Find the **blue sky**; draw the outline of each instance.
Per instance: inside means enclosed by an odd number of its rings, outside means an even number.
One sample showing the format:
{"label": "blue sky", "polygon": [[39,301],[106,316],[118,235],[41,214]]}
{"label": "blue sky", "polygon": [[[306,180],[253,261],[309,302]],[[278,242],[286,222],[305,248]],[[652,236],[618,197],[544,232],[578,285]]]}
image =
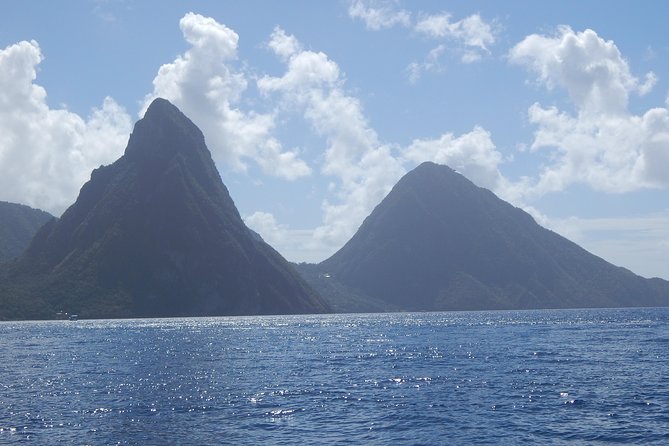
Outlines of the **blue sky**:
{"label": "blue sky", "polygon": [[430,160],[450,165],[475,182],[531,213],[536,220],[606,259],[643,275],[669,278],[669,61],[669,38],[666,33],[667,8],[664,3],[556,2],[307,1],[259,2],[77,0],[64,2],[25,1],[0,4],[0,200],[24,203],[59,214],[73,202],[93,167],[112,162],[121,155],[132,127],[152,98],[162,95],[177,105],[202,129],[222,177],[245,221],[291,261],[320,261],[340,247],[401,176],[422,161]]}

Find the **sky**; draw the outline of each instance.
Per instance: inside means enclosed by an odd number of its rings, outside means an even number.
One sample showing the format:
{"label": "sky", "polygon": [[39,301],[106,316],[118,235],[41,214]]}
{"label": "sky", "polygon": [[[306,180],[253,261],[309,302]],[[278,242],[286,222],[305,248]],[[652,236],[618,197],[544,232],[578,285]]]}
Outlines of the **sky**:
{"label": "sky", "polygon": [[0,200],[27,204],[58,216],[73,203],[93,169],[121,157],[133,125],[156,96],[172,101],[201,128],[219,171],[245,222],[290,261],[316,262],[325,259],[343,245],[402,175],[426,160],[449,165],[480,186],[530,213],[540,223],[609,261],[643,276],[669,278],[669,34],[665,33],[669,7],[665,2],[540,1],[471,2],[379,0],[287,1],[68,0],[64,1],[11,0],[0,3]]}

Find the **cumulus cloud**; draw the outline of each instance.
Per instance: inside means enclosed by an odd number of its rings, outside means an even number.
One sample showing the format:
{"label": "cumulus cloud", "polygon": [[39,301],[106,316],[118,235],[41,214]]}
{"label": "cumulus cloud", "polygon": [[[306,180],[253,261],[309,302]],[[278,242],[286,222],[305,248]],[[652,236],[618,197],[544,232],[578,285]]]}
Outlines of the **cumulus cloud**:
{"label": "cumulus cloud", "polygon": [[[153,82],[154,89],[145,99],[143,111],[154,98],[163,97],[173,102],[201,128],[216,161],[242,171],[247,168],[247,160],[253,160],[268,174],[291,180],[311,174],[311,169],[296,150],[285,150],[280,143],[272,134],[275,124],[274,115],[243,111],[240,105],[242,96],[248,85],[245,74],[235,70],[234,65],[237,58],[238,35],[231,29],[211,18],[188,12],[180,21],[179,25],[184,37],[191,47],[171,63],[161,66]],[[278,54],[287,54],[297,48],[290,49],[290,41],[280,41],[278,34],[272,41]]]}
{"label": "cumulus cloud", "polygon": [[640,115],[631,114],[628,107],[630,94],[647,94],[657,80],[653,73],[647,74],[643,82],[633,75],[614,42],[604,40],[591,30],[576,33],[567,27],[562,27],[555,36],[531,35],[513,47],[509,54],[509,61],[526,67],[537,76],[537,82],[549,89],[560,88],[566,91],[574,106],[574,113],[536,103],[528,109],[529,120],[536,128],[531,151],[545,150],[550,152],[550,163],[545,166],[538,179],[527,191],[527,196],[535,196],[564,189],[574,183],[585,184],[597,190],[609,192],[625,192],[641,188],[669,186],[669,178],[664,174],[669,168],[669,111],[665,108],[653,108]]}
{"label": "cumulus cloud", "polygon": [[2,171],[0,178],[0,199],[27,204],[58,215],[69,205],[73,203],[82,184],[87,181],[92,170],[100,165],[112,162],[122,154],[131,130],[130,116],[111,98],[105,98],[100,108],[95,108],[86,119],[65,109],[53,109],[48,106],[46,89],[35,83],[37,75],[36,70],[43,58],[39,45],[34,41],[24,41],[0,50],[0,164]]}
{"label": "cumulus cloud", "polygon": [[289,59],[294,54],[302,50],[301,45],[297,39],[294,36],[286,34],[284,30],[277,26],[273,31],[269,41],[268,46],[275,54],[285,61]]}
{"label": "cumulus cloud", "polygon": [[258,211],[245,217],[244,220],[247,226],[261,235],[263,239],[290,261],[303,262],[319,262],[332,253],[330,248],[326,247],[314,239],[314,229],[292,229],[285,225],[280,224],[276,219],[272,213]]}
{"label": "cumulus cloud", "polygon": [[249,227],[260,234],[266,242],[273,246],[281,245],[285,243],[286,235],[288,230],[286,226],[278,224],[273,214],[266,212],[258,211],[245,217],[244,220],[248,227]]}
{"label": "cumulus cloud", "polygon": [[648,93],[656,81],[654,73],[649,73],[645,84],[640,84],[638,79],[632,75],[628,65],[613,41],[606,41],[597,35],[595,31],[588,29],[582,32],[575,32],[568,27],[561,27],[556,36],[530,35],[511,49],[509,56],[511,62],[525,65],[537,74],[539,81],[549,88],[560,87],[565,89],[572,101],[581,113],[605,113],[609,114],[626,112],[629,94],[636,91]]}
{"label": "cumulus cloud", "polygon": [[655,86],[658,80],[657,76],[653,71],[646,73],[644,83],[639,86],[638,90],[640,95],[645,95],[651,92]]}
{"label": "cumulus cloud", "polygon": [[[280,77],[266,76],[258,80],[258,87],[265,95],[274,94],[278,95],[283,106],[301,113],[317,134],[325,139],[327,145],[321,172],[334,178],[333,189],[337,202],[324,201],[322,205],[324,214],[322,225],[315,230],[314,238],[320,243],[336,249],[352,235],[364,218],[385,195],[405,171],[400,160],[393,155],[391,147],[380,142],[377,134],[368,124],[359,101],[345,92],[342,78],[338,65],[321,52],[299,50],[292,53],[287,60],[286,72]],[[273,35],[285,40],[285,32],[276,30]],[[279,57],[285,57],[285,52],[275,51]]]}
{"label": "cumulus cloud", "polygon": [[411,16],[409,12],[405,10],[397,8],[397,2],[386,0],[355,0],[350,3],[348,11],[350,18],[362,20],[367,28],[373,30],[379,30],[389,28],[398,25],[408,27],[411,23]]}

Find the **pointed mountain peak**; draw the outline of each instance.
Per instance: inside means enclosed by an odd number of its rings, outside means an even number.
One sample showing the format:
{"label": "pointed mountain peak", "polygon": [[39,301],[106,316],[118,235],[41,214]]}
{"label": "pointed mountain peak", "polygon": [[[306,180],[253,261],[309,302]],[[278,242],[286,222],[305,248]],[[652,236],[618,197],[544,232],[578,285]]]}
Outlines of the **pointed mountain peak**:
{"label": "pointed mountain peak", "polygon": [[428,178],[438,178],[442,179],[451,178],[455,176],[465,179],[459,172],[446,165],[436,163],[429,161],[425,161],[416,167],[405,175],[406,178],[414,178],[420,181],[424,181]]}
{"label": "pointed mountain peak", "polygon": [[169,101],[160,97],[153,100],[147,109],[142,120],[140,121],[149,121],[154,123],[157,125],[163,124],[182,125],[185,127],[191,126],[197,128],[187,116],[181,112],[182,111]]}
{"label": "pointed mountain peak", "polygon": [[[639,306],[666,305],[669,300],[669,282],[662,281],[650,282],[626,270],[613,266],[553,232],[539,226],[529,214],[500,199],[489,190],[479,187],[449,167],[432,163],[423,163],[404,176],[366,219],[356,233],[339,251],[319,265],[320,271],[327,274],[348,290],[362,294],[371,302],[385,302],[392,308],[408,310],[451,310]],[[320,288],[325,297],[329,290]],[[338,298],[333,291],[329,298]]]}
{"label": "pointed mountain peak", "polygon": [[439,169],[441,170],[454,171],[450,167],[442,164],[438,164],[430,161],[424,161],[413,170],[410,172],[416,172]]}
{"label": "pointed mountain peak", "polygon": [[140,152],[149,152],[151,157],[155,157],[158,152],[168,156],[180,151],[184,152],[196,149],[200,152],[208,150],[205,145],[204,136],[198,127],[174,105],[166,99],[156,98],[148,107],[143,118],[136,123],[132,133],[125,154],[131,157]]}
{"label": "pointed mountain peak", "polygon": [[174,113],[181,114],[180,110],[175,106],[168,100],[160,97],[153,100],[147,109],[145,113],[145,117],[151,115],[157,114]]}
{"label": "pointed mountain peak", "polygon": [[[18,261],[13,273],[17,279],[11,283],[2,280],[4,272],[0,269],[0,319],[24,317],[8,306],[4,296],[16,294],[26,315],[49,318],[63,307],[84,317],[171,316],[208,315],[310,313],[327,311],[328,307],[302,279],[283,257],[249,231],[222,181],[199,129],[176,107],[163,99],[156,99],[135,126],[124,155],[112,164],[97,169],[82,188],[78,199],[58,220],[46,225],[38,232],[28,250]],[[36,314],[34,308],[44,308],[46,312]]]}
{"label": "pointed mountain peak", "polygon": [[413,203],[421,203],[425,206],[439,206],[446,197],[454,198],[459,202],[470,200],[482,200],[479,192],[483,190],[485,195],[492,195],[490,191],[480,188],[460,173],[448,166],[427,161],[420,164],[401,178],[393,188],[386,201],[397,203],[401,201],[409,201]]}

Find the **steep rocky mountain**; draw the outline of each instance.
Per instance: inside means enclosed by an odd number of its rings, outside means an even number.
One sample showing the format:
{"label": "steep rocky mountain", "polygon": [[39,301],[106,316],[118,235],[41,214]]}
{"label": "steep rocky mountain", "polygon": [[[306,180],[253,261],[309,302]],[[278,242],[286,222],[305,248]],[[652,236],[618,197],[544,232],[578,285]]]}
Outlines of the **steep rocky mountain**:
{"label": "steep rocky mountain", "polygon": [[[405,175],[365,221],[347,244],[331,257],[315,267],[317,272],[307,276],[327,299],[339,301],[330,290],[349,289],[405,310],[459,310],[645,306],[669,305],[669,282],[659,279],[645,279],[623,268],[614,266],[555,233],[538,225],[530,215],[500,199],[488,190],[478,187],[448,167],[431,163],[424,163]],[[338,284],[323,286],[329,280]]]}
{"label": "steep rocky mountain", "polygon": [[163,99],[156,99],[133,130],[123,156],[112,164],[94,170],[75,203],[58,219],[49,222],[37,233],[25,254],[3,271],[0,283],[0,318],[50,318],[59,310],[77,314],[81,317],[145,317],[308,313],[329,311],[328,307],[286,260],[245,226],[215,166],[200,130],[172,104]]}
{"label": "steep rocky mountain", "polygon": [[0,202],[0,263],[7,261],[19,256],[28,246],[31,240],[39,228],[54,217],[49,213],[23,205],[19,204],[4,202]]}

